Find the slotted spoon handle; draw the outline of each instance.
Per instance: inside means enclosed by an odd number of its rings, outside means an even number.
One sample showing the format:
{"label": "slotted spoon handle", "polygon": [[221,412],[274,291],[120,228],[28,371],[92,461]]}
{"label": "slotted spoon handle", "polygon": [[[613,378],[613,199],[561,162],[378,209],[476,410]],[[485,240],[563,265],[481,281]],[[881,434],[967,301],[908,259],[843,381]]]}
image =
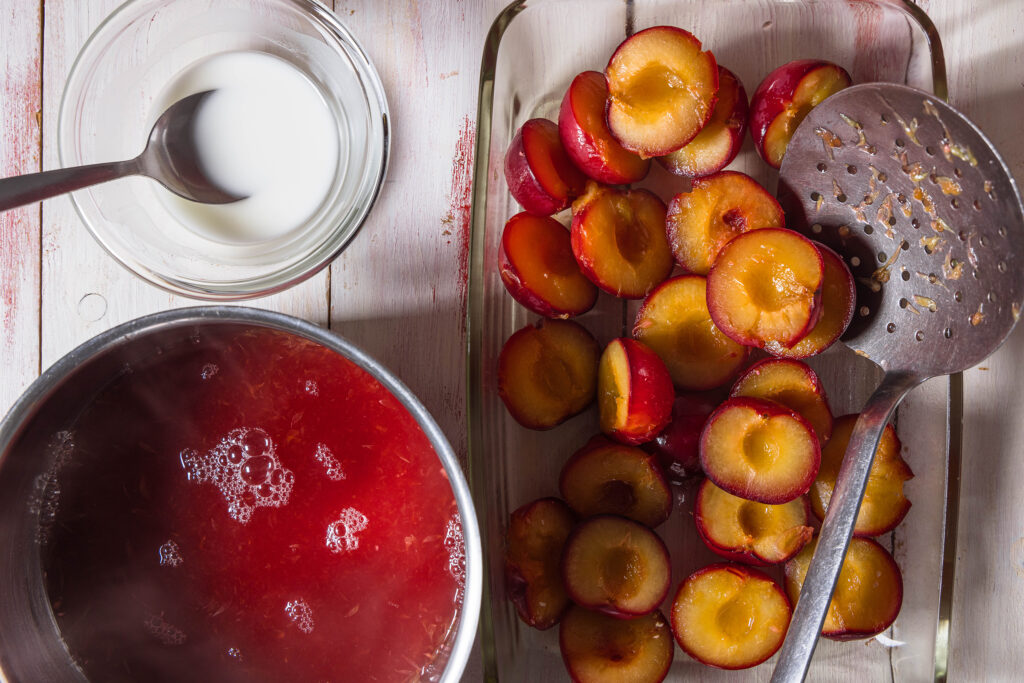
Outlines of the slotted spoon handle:
{"label": "slotted spoon handle", "polygon": [[868,401],[853,430],[821,530],[817,546],[807,572],[788,632],[771,679],[772,683],[797,683],[805,679],[815,649],[847,550],[868,480],[868,476],[885,426],[898,404],[908,392],[926,378],[907,373],[889,372]]}

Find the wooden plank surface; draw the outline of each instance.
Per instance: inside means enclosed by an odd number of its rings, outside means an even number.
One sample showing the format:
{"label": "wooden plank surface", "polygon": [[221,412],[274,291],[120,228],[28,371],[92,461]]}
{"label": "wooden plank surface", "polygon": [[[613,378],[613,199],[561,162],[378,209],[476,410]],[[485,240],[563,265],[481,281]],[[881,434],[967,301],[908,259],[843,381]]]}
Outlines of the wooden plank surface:
{"label": "wooden plank surface", "polygon": [[360,237],[334,264],[331,283],[331,328],[366,349],[394,371],[431,411],[463,462],[465,458],[465,358],[464,317],[469,239],[469,214],[479,63],[487,27],[498,10],[499,2],[419,2],[415,0],[339,0],[337,13],[361,41],[381,76],[391,111],[393,142],[387,181]]}
{"label": "wooden plank surface", "polygon": [[[288,293],[253,303],[331,325],[396,371],[424,401],[460,454],[464,456],[463,316],[468,195],[478,70],[484,34],[505,0],[446,2],[338,0],[336,10],[362,41],[381,72],[392,109],[395,137],[388,183],[361,236],[330,270]],[[1024,595],[1024,513],[1016,485],[1024,480],[1024,409],[1013,399],[1024,378],[1024,334],[1017,332],[997,355],[966,375],[965,451],[952,640],[952,680],[1015,680],[1024,666],[1022,599]],[[165,294],[136,279],[110,259],[83,228],[67,197],[38,206],[0,215],[0,414],[40,371],[79,342],[115,324],[142,314],[195,302]],[[70,64],[88,35],[118,0],[4,0],[0,9],[0,176],[57,166],[56,135],[59,102]],[[1024,2],[920,0],[938,27],[946,49],[952,102],[966,111],[994,141],[1019,179],[1024,177],[1024,137],[1020,136],[1019,113],[1024,107],[1024,54],[1019,45],[1024,17]],[[465,680],[479,680],[479,667],[474,663]]]}
{"label": "wooden plank surface", "polygon": [[[1020,401],[1020,388],[1024,383],[1024,333],[1019,328],[995,355],[964,375],[963,466],[951,640],[950,681],[1021,681],[1024,669],[1024,612],[1019,608],[1024,602],[1024,510],[1019,491],[1024,475],[1024,406]],[[996,146],[1019,183],[1024,180],[1024,138],[1021,134],[1020,112],[1024,109],[1024,52],[1020,44],[1024,22],[1024,3],[991,1],[980,3],[923,0],[919,2],[935,21],[946,50],[950,101],[976,123]]]}
{"label": "wooden plank surface", "polygon": [[[37,205],[31,205],[0,214],[0,414],[4,413],[39,372],[40,213]],[[0,7],[0,106],[0,177],[40,171],[41,54],[42,7],[38,0],[9,0]]]}

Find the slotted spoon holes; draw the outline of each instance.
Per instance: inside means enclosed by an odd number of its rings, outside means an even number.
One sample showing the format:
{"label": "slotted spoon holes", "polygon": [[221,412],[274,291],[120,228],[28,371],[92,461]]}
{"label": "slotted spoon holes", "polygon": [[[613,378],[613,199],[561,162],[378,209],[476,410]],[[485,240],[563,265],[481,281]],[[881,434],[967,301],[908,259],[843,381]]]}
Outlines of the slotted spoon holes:
{"label": "slotted spoon holes", "polygon": [[[880,161],[875,165],[858,158],[867,152],[857,145],[859,138],[855,136],[840,137],[844,146],[833,151],[834,157],[827,169],[835,169],[835,176],[823,172],[806,196],[813,202],[814,219],[809,236],[827,243],[845,256],[855,278],[859,302],[870,301],[861,309],[847,337],[853,340],[881,320],[890,335],[903,330],[899,321],[907,316],[934,315],[946,308],[944,298],[951,299],[951,294],[935,271],[941,272],[941,239],[921,242],[912,232],[921,230],[921,220],[915,216],[913,203],[908,197],[912,189],[882,183],[879,178],[896,178],[903,173],[900,163]],[[925,330],[918,330],[912,321],[905,333],[916,340],[918,331],[924,339],[928,336]],[[888,311],[884,300],[889,297],[898,303],[898,310]],[[850,167],[866,168],[871,170],[863,174],[843,173]],[[915,244],[922,246],[923,254],[910,254]],[[846,222],[853,222],[859,230],[852,231]],[[889,289],[899,289],[899,296],[893,296]],[[943,338],[940,329],[935,337]]]}
{"label": "slotted spoon holes", "polygon": [[[978,160],[976,167],[956,156],[947,159],[950,149],[941,124],[924,110],[922,95],[912,93],[917,116],[901,118],[862,104],[874,91],[830,109],[829,118],[813,119],[823,106],[813,111],[806,127],[823,127],[842,142],[840,147],[824,147],[825,134],[796,134],[786,158],[801,148],[808,174],[791,169],[784,159],[779,193],[797,201],[783,202],[790,227],[815,226],[807,236],[825,243],[843,255],[857,282],[858,310],[847,336],[854,347],[880,332],[888,350],[903,342],[922,342],[930,351],[934,343],[951,351],[938,353],[947,360],[953,358],[954,341],[970,334],[973,340],[988,326],[997,334],[1013,311],[1018,311],[1020,270],[1010,235],[1018,231],[1019,215],[1007,230],[1008,220],[981,223],[1000,194],[1017,199],[1014,191],[982,177],[981,168],[986,168],[987,144],[970,147]],[[840,111],[863,126],[853,126],[839,116]],[[963,136],[954,129],[950,137],[955,145]],[[996,291],[997,301],[988,300],[989,291]],[[905,112],[908,105],[898,102],[899,111]],[[934,367],[942,367],[943,359],[937,359]]]}

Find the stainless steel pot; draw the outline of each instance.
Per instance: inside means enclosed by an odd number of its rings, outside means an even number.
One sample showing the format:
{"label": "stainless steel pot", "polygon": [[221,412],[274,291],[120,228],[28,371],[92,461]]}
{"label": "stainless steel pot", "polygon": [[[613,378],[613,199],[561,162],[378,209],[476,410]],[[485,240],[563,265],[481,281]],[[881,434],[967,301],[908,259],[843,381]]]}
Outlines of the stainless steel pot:
{"label": "stainless steel pot", "polygon": [[60,451],[53,444],[54,434],[67,424],[110,382],[134,364],[191,339],[213,326],[240,325],[278,330],[305,338],[332,350],[366,370],[401,401],[427,435],[448,476],[460,513],[465,545],[466,571],[462,610],[441,679],[442,683],[455,683],[461,676],[472,649],[480,610],[483,567],[479,528],[467,483],[452,448],[433,419],[409,389],[378,363],[343,338],[295,317],[251,308],[217,306],[180,309],[142,317],[95,336],[60,359],[30,386],[0,424],[0,678],[5,681],[46,682],[85,681],[85,676],[73,662],[58,631],[42,579],[39,536],[47,521],[49,474]]}

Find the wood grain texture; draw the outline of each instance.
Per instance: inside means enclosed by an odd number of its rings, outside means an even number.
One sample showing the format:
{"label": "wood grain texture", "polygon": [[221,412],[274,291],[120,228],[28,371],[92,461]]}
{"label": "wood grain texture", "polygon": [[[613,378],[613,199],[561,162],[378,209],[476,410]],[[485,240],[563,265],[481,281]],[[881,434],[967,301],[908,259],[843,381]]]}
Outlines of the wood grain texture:
{"label": "wood grain texture", "polygon": [[[161,291],[127,271],[106,254],[84,227],[69,198],[65,196],[45,201],[42,215],[42,364],[45,368],[79,343],[110,327],[148,313],[202,303]],[[59,167],[57,140],[59,103],[72,62],[83,44],[102,19],[121,4],[121,0],[51,0],[45,4],[43,96],[47,105],[43,113],[43,165],[46,170]],[[252,302],[248,305],[285,312],[326,326],[328,311],[328,273],[326,269],[315,277],[283,293]]]}
{"label": "wood grain texture", "polygon": [[[1021,503],[1020,486],[1024,479],[1024,409],[1020,402],[1020,388],[1024,382],[1024,333],[1018,328],[995,355],[964,375],[965,404],[960,515],[954,588],[949,681],[1020,680],[1024,664],[1021,635],[1024,631],[1024,615],[1019,607],[1024,601],[1024,507]],[[1019,45],[1024,24],[1024,4],[1017,2],[952,3],[945,0],[922,0],[921,5],[935,21],[947,54],[950,102],[975,122],[997,147],[1019,183],[1024,180],[1024,139],[1021,135],[1020,115],[1024,108],[1024,53]]]}
{"label": "wood grain texture", "polygon": [[381,75],[390,108],[393,136],[388,175],[382,193],[359,237],[335,263],[332,278],[331,328],[358,344],[395,372],[427,406],[464,462],[465,454],[465,353],[464,322],[469,230],[469,194],[472,172],[479,61],[486,29],[503,2],[419,2],[415,0],[338,0],[337,13],[362,43]]}
{"label": "wood grain texture", "polygon": [[[0,415],[5,414],[10,406],[39,372],[40,213],[38,205],[30,205],[0,214]],[[41,142],[41,52],[42,8],[38,0],[9,0],[0,10],[0,115],[0,178],[39,171]]]}

